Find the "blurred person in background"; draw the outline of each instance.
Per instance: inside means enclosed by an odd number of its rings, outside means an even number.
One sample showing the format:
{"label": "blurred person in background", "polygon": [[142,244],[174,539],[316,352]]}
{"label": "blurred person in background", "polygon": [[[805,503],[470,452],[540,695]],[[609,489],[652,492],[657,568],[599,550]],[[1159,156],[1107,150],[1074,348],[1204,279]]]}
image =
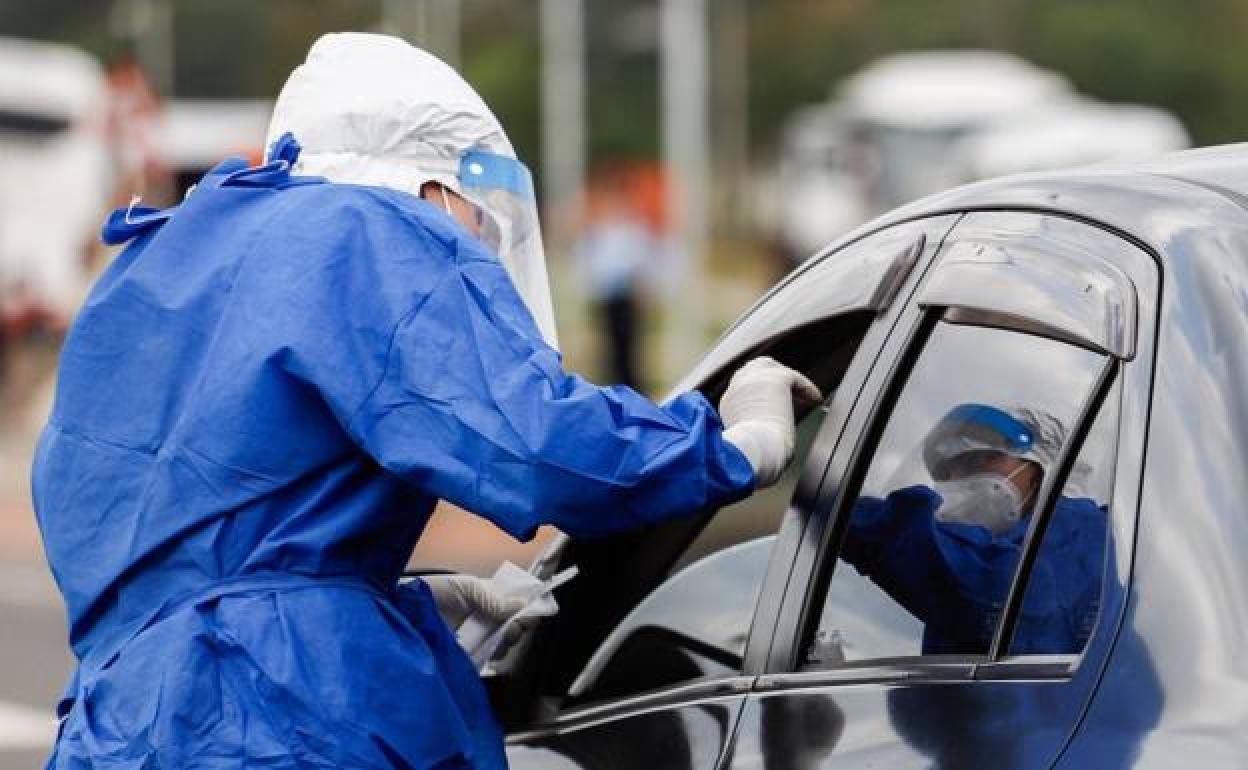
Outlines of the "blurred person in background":
{"label": "blurred person in background", "polygon": [[591,187],[588,224],[574,248],[574,256],[583,273],[600,333],[604,370],[609,381],[644,390],[645,382],[640,368],[639,351],[643,310],[642,291],[646,276],[662,245],[638,209],[628,177],[623,168],[615,167],[598,173]]}
{"label": "blurred person in background", "polygon": [[132,49],[130,45],[120,50],[109,63],[107,71],[108,109],[106,126],[117,174],[116,195],[117,203],[124,203],[131,194],[140,194],[150,199],[156,194],[169,195],[168,174],[162,161],[159,143],[159,128],[164,108],[163,102],[149,80]]}
{"label": "blurred person in background", "polygon": [[564,369],[558,352],[531,181],[495,117],[474,90],[447,65],[395,37],[340,33],[321,38],[282,88],[271,124],[269,163],[258,168],[230,159],[211,170],[175,209],[118,209],[104,225],[105,241],[130,244],[103,274],[71,329],[61,360],[56,400],[38,445],[33,470],[34,503],[50,564],[68,606],[71,646],[80,663],[57,710],[63,721],[49,767],[494,768],[506,766],[501,737],[475,668],[442,618],[464,610],[500,624],[520,608],[483,579],[447,575],[398,585],[404,565],[439,498],[481,515],[521,540],[550,523],[579,538],[608,534],[721,505],[775,482],[794,451],[794,397],[813,402],[820,394],[803,376],[765,358],[736,371],[717,411],[696,391],[658,406],[628,387],[597,387]]}

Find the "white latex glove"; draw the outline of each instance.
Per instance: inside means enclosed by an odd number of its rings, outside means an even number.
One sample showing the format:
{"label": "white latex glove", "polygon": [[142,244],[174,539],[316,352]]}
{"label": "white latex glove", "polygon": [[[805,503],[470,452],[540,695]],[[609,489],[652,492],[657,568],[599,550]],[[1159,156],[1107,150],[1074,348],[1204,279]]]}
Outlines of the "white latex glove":
{"label": "white latex glove", "polygon": [[432,593],[440,615],[452,630],[458,629],[469,616],[476,615],[500,625],[526,607],[529,600],[523,596],[507,595],[496,590],[489,579],[459,574],[435,574],[422,576]]}
{"label": "white latex glove", "polygon": [[552,591],[577,575],[577,568],[573,566],[545,580],[509,562],[503,562],[489,581],[495,593],[518,599],[524,603],[523,608],[500,624],[496,619],[475,612],[457,630],[457,639],[482,674],[505,672],[508,668],[508,658],[513,665],[517,661],[506,652],[543,618],[557,614],[559,608]]}
{"label": "white latex glove", "polygon": [[[458,574],[425,575],[421,578],[429,588],[442,618],[454,631],[458,642],[482,674],[504,672],[508,649],[542,618],[555,615],[559,609],[552,592],[577,574],[577,567],[571,567],[544,580],[509,562],[503,562],[490,579]],[[510,663],[515,664],[515,656],[510,656]]]}
{"label": "white latex glove", "polygon": [[725,427],[723,436],[746,456],[754,470],[757,488],[764,488],[776,482],[791,459],[796,441],[794,402],[816,405],[823,399],[817,386],[802,374],[767,357],[759,357],[748,362],[735,372],[720,402],[719,411]]}

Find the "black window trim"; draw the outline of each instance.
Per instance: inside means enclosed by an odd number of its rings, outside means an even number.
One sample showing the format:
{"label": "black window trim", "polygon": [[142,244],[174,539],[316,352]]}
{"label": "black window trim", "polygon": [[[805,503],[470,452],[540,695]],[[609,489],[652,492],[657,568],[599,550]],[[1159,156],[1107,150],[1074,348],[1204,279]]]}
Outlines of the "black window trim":
{"label": "black window trim", "polygon": [[[850,455],[839,490],[830,490],[822,483],[816,508],[823,508],[831,527],[821,540],[815,564],[806,585],[796,629],[782,669],[775,667],[759,681],[758,689],[838,683],[964,679],[982,679],[991,671],[992,678],[1011,679],[1022,678],[1059,679],[1072,677],[1085,655],[1002,656],[998,650],[1008,617],[1012,634],[1026,583],[1019,580],[1025,565],[1029,571],[1043,534],[1035,532],[1042,523],[1047,525],[1056,480],[1064,479],[1097,415],[1097,408],[1111,390],[1122,361],[1102,351],[1094,351],[1105,357],[1102,369],[1079,413],[1079,420],[1058,456],[1060,472],[1047,479],[1040,495],[1046,501],[1043,522],[1035,521],[1029,529],[989,654],[957,656],[921,656],[873,659],[827,668],[807,667],[801,658],[816,629],[848,520],[845,514],[862,485],[890,417],[916,363],[935,328],[941,323],[978,326],[1037,336],[1076,347],[1082,347],[1066,337],[1044,333],[1024,315],[992,317],[993,323],[975,323],[964,317],[947,321],[950,307],[917,306],[902,349],[889,367],[885,387],[873,401],[864,426]],[[950,676],[955,669],[966,673],[964,677]],[[825,481],[832,469],[830,462]]]}
{"label": "black window trim", "polygon": [[[928,316],[910,301],[936,262],[948,238],[965,218],[964,212],[954,212],[959,215],[949,221],[942,218],[923,218],[904,220],[901,224],[927,219],[933,226],[947,221],[947,226],[938,228],[939,236],[927,239],[925,249],[929,251],[912,272],[906,298],[895,297],[889,311],[878,319],[860,344],[859,359],[848,369],[830,404],[828,416],[815,439],[806,471],[796,490],[792,508],[800,517],[797,539],[780,594],[770,598],[770,631],[766,644],[760,644],[758,670],[769,676],[786,676],[797,670],[797,657],[804,648],[794,635],[806,626],[805,612],[810,602],[809,592],[819,583],[811,577],[819,573],[826,530],[835,508],[832,504],[836,495],[827,491],[838,460],[842,455],[841,444],[848,437],[861,441],[867,431],[851,427],[863,408],[863,401],[870,398],[868,385],[878,378],[882,362],[888,371],[885,383],[895,382],[898,367],[905,365],[905,351],[911,349],[914,338],[922,332],[921,322]],[[802,589],[801,602],[796,602],[790,588],[795,585]],[[876,397],[869,413],[868,426],[881,399]],[[858,455],[851,453],[851,463]],[[747,651],[747,661],[754,661]]]}
{"label": "black window trim", "polygon": [[[840,493],[830,486],[842,479],[840,490],[859,485],[851,475],[862,463],[858,463],[882,405],[890,401],[892,390],[900,388],[900,371],[907,371],[917,340],[925,340],[935,319],[929,314],[907,305],[890,327],[887,337],[878,343],[873,358],[853,383],[842,381],[842,389],[849,383],[853,392],[838,393],[833,403],[834,412],[838,405],[843,414],[830,413],[829,418],[835,418],[837,434],[828,438],[823,470],[814,489],[807,491],[807,512],[801,539],[795,550],[789,582],[802,581],[800,598],[788,591],[777,600],[779,607],[765,668],[765,674],[782,677],[796,676],[802,673],[799,659],[809,644],[803,633],[811,625],[809,615],[815,602],[811,593],[820,593],[828,567],[825,563],[829,524],[834,530],[842,518],[836,515],[841,506]],[[870,383],[879,375],[881,363],[885,363],[885,389],[867,405]],[[845,455],[841,445],[845,438],[856,438],[856,444],[849,452],[849,459],[837,474],[839,459]],[[867,413],[865,427],[852,434],[854,418],[865,409]],[[811,563],[799,573],[798,566],[803,560]],[[903,345],[900,353],[889,346]],[[830,534],[839,540],[841,534],[834,531]]]}
{"label": "black window trim", "polygon": [[[1117,445],[1111,508],[1111,544],[1106,558],[1118,562],[1113,581],[1106,570],[1104,593],[1096,627],[1083,652],[1083,660],[1076,677],[1070,656],[1006,656],[998,661],[973,664],[974,680],[1030,681],[1095,679],[1108,663],[1123,622],[1131,590],[1135,542],[1151,418],[1151,404],[1160,331],[1158,315],[1164,280],[1157,248],[1131,232],[1082,212],[1048,206],[990,204],[933,209],[920,216],[960,214],[937,248],[943,248],[945,240],[958,237],[954,230],[999,214],[1023,214],[1052,218],[1096,230],[1122,244],[1114,261],[1129,277],[1138,297],[1135,352],[1131,359],[1120,363],[1115,397],[1119,417],[1115,440]],[[806,530],[819,538],[826,535],[839,480],[849,469],[840,458],[850,449],[841,446],[842,440],[861,440],[872,423],[864,401],[891,383],[922,317],[912,297],[895,310],[901,314],[887,339],[877,345],[877,363],[841,382],[847,397],[840,418],[845,427],[826,454],[827,468],[817,490],[812,490]],[[793,597],[785,597],[768,654],[767,672],[759,680],[773,689],[790,680],[817,687],[820,679],[829,685],[914,680],[914,672],[894,668],[885,676],[846,678],[837,675],[844,668],[805,673],[794,672],[803,648],[798,639],[798,617],[816,575],[817,557],[808,555],[817,546],[806,540],[798,547],[806,556],[800,572],[796,560],[791,582],[796,588]]]}
{"label": "black window trim", "polygon": [[[821,495],[838,446],[849,428],[849,421],[863,392],[863,385],[872,375],[882,357],[888,356],[890,341],[897,337],[897,330],[909,313],[910,300],[935,261],[945,241],[964,218],[962,212],[944,212],[938,217],[919,216],[873,229],[844,243],[828,253],[850,247],[894,227],[921,223],[925,227],[922,250],[916,255],[916,262],[897,287],[891,289],[888,307],[874,318],[859,344],[855,357],[825,407],[828,411],[816,435],[779,531],[775,552],[786,551],[790,556],[770,563],[747,642],[744,671],[764,675],[775,670],[774,659],[778,649],[785,645],[784,632],[790,624],[787,617],[790,589],[795,580],[805,580],[803,561],[810,558],[808,529],[826,516],[820,509]],[[794,277],[807,269],[799,268]]]}
{"label": "black window trim", "polygon": [[[921,310],[916,323],[911,326],[902,352],[889,367],[885,387],[871,403],[864,428],[850,454],[839,488],[825,501],[831,503],[826,518],[831,526],[818,543],[818,553],[803,599],[787,673],[812,675],[844,670],[851,667],[841,666],[822,668],[808,667],[803,658],[813,639],[847,528],[849,509],[857,498],[890,417],[916,363],[941,319],[941,313],[935,309]],[[906,659],[905,670],[923,667],[920,656]],[[881,662],[881,669],[897,668],[900,676],[906,672],[900,667]],[[982,657],[976,656],[961,661],[968,664],[978,662]]]}
{"label": "black window trim", "polygon": [[668,398],[722,376],[734,364],[748,357],[753,349],[764,347],[778,337],[800,326],[813,324],[836,316],[858,313],[868,314],[877,319],[888,316],[901,295],[901,290],[916,272],[925,272],[932,254],[964,216],[961,212],[942,212],[934,216],[922,216],[855,231],[844,238],[834,242],[798,266],[770,289],[732,323],[711,346],[712,351],[718,350],[771,299],[818,270],[837,255],[893,230],[914,226],[919,233],[892,256],[888,263],[880,272],[877,282],[862,302],[835,307],[834,311],[773,332],[760,340],[750,349],[740,350],[726,358],[722,355],[702,361],[668,393]]}
{"label": "black window trim", "polygon": [[[1055,467],[1057,471],[1044,480],[1038,497],[1043,503],[1040,516],[1033,516],[1024,543],[1024,549],[1010,585],[1001,619],[988,654],[990,662],[999,663],[1007,656],[1014,633],[1029,579],[1057,502],[1088,435],[1099,417],[1102,406],[1109,403],[1121,364],[1119,360],[1111,356],[1105,361],[1094,385],[1081,407],[1075,426],[1059,453]],[[1072,672],[1083,655],[1082,651],[1077,654],[1062,656],[1073,660]],[[1030,658],[1038,656],[1020,655],[1009,658]],[[1113,462],[1117,462],[1116,444]]]}
{"label": "black window trim", "polygon": [[569,707],[530,727],[508,734],[506,739],[507,743],[523,743],[575,729],[581,729],[625,717],[637,716],[657,711],[744,696],[754,688],[757,675],[738,675],[729,677],[680,683],[634,695]]}

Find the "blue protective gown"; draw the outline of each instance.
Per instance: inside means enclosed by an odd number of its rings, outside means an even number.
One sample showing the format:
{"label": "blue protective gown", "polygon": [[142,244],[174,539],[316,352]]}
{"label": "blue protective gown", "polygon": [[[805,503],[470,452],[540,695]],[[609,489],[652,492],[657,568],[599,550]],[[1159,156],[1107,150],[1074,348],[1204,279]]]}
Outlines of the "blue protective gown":
{"label": "blue protective gown", "polygon": [[749,493],[754,479],[744,455],[722,440],[720,419],[702,396],[689,393],[660,408],[627,388],[600,388],[562,370],[560,356],[546,345],[500,262],[440,210],[401,192],[290,176],[281,162],[254,170],[229,160],[212,171],[176,210],[116,212],[105,226],[105,240],[131,243],[96,284],[66,341],[54,409],[39,442],[33,472],[35,505],[48,557],[68,607],[71,645],[80,664],[60,706],[65,719],[49,768],[444,768],[505,766],[501,738],[476,672],[440,619],[424,584],[396,588],[396,581],[438,498],[480,513],[519,539],[548,522],[576,536],[604,535],[729,502]]}
{"label": "blue protective gown", "polygon": [[[1010,530],[996,536],[981,526],[935,520],[934,514],[942,502],[938,494],[924,485],[897,490],[884,499],[863,496],[855,506],[841,556],[924,624],[923,654],[979,654],[988,651],[1020,559],[1029,524],[1028,516]],[[1090,499],[1060,497],[1047,525],[1045,537],[1032,568],[1010,651],[1015,654],[1072,654],[1080,651],[1093,629],[1099,607],[1108,524],[1106,511]]]}

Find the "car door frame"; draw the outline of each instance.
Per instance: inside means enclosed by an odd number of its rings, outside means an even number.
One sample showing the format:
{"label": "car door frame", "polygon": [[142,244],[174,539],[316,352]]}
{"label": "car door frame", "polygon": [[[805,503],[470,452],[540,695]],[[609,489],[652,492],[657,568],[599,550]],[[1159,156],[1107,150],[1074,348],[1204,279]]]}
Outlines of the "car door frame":
{"label": "car door frame", "polygon": [[[899,304],[897,321],[869,366],[852,365],[841,384],[826,423],[841,426],[837,435],[825,437],[829,450],[827,466],[811,501],[763,666],[764,672],[756,680],[752,693],[763,695],[790,690],[847,684],[903,685],[922,682],[951,682],[1090,679],[1087,695],[1062,751],[1077,731],[1117,641],[1129,595],[1158,339],[1162,262],[1149,244],[1116,226],[1068,211],[1038,206],[982,206],[938,212],[965,214],[941,246],[956,242],[962,224],[978,214],[1006,213],[1054,217],[1092,227],[1126,243],[1140,259],[1124,267],[1137,292],[1135,348],[1130,359],[1115,363],[1119,415],[1113,485],[1111,530],[1115,544],[1113,585],[1107,576],[1097,628],[1084,651],[1079,656],[1000,656],[1001,638],[995,640],[990,660],[870,662],[857,666],[802,672],[800,662],[805,630],[821,608],[820,572],[828,555],[828,537],[849,504],[843,497],[857,488],[872,458],[870,450],[883,429],[913,363],[922,350],[927,330],[938,321],[939,313],[918,306],[923,284]],[[1011,592],[1011,613],[1016,613],[1022,590],[1017,574]],[[943,250],[928,265],[921,283],[939,266]],[[1079,428],[1085,432],[1090,425],[1087,405]],[[1096,409],[1106,403],[1101,397],[1089,400]],[[1101,390],[1114,384],[1101,381],[1095,388]],[[1028,551],[1038,547],[1029,540]]]}
{"label": "car door frame", "polygon": [[[736,698],[737,709],[765,671],[785,592],[809,516],[808,506],[814,502],[832,452],[828,440],[840,436],[844,425],[833,425],[837,415],[830,411],[823,421],[776,534],[777,539],[768,562],[759,599],[752,618],[743,661],[743,674],[706,681],[695,681],[622,698],[570,708],[536,724],[508,733],[507,745],[525,745],[562,734],[656,711],[715,704]],[[874,365],[884,342],[889,339],[912,295],[948,236],[963,217],[958,212],[947,212],[918,216],[856,231],[795,271],[742,316],[740,324],[779,291],[823,260],[878,234],[897,228],[913,225],[922,233],[919,252],[903,271],[890,270],[868,301],[876,305],[877,313],[860,342],[846,374],[863,365]],[[700,371],[696,380],[687,380],[678,390],[699,387],[736,359],[728,359],[711,370]],[[737,725],[735,716],[724,742],[725,752],[730,745]],[[855,398],[861,391],[860,384],[853,387]]]}
{"label": "car door frame", "polygon": [[865,376],[875,369],[882,355],[886,354],[888,341],[894,338],[912,297],[943,248],[947,239],[964,217],[961,212],[944,212],[937,215],[907,219],[889,226],[944,218],[952,214],[938,236],[928,239],[923,256],[896,289],[892,302],[867,331],[855,356],[830,403],[780,527],[775,552],[787,554],[787,558],[770,562],[751,632],[751,644],[747,645],[745,669],[761,676],[772,672],[776,637],[785,618],[784,610],[794,577],[801,578],[799,567],[808,542],[811,521],[818,516],[827,473],[837,448],[844,437],[853,408],[865,393]]}

